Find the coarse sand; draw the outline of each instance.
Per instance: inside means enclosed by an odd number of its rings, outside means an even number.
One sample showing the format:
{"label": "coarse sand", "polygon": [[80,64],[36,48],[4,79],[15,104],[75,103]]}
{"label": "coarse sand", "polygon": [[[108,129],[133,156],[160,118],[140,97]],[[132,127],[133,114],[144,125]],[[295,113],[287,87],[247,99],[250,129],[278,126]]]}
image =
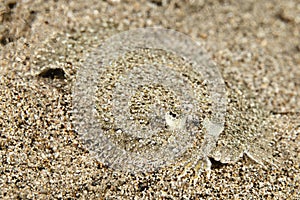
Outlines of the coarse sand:
{"label": "coarse sand", "polygon": [[[190,0],[147,0],[65,1],[1,0],[0,6],[0,199],[239,199],[300,199],[300,52],[300,2],[296,0],[231,1],[227,0],[212,1]],[[82,143],[72,124],[72,88],[77,72],[85,63],[86,58],[107,38],[120,32],[136,28],[152,26],[174,29],[202,42],[214,61],[218,66],[226,84],[228,96],[228,108],[224,133],[234,133],[232,140],[238,139],[239,134],[259,135],[255,128],[266,119],[257,112],[258,107],[268,113],[272,122],[266,122],[266,129],[271,131],[272,138],[269,142],[271,152],[255,151],[256,147],[248,144],[250,155],[246,154],[237,161],[230,163],[222,163],[212,158],[212,167],[209,178],[206,172],[198,174],[192,168],[184,175],[176,168],[176,164],[159,169],[153,172],[133,174],[111,169],[94,159]],[[271,164],[261,165],[253,160],[263,160],[268,154],[277,160],[276,166]],[[255,109],[249,109],[254,104]]]}

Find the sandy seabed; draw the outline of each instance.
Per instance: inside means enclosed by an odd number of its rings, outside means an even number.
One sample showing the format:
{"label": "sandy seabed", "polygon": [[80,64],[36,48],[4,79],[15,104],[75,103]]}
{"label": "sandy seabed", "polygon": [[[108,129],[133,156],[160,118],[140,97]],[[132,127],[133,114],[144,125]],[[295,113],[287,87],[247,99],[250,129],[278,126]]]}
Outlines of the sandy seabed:
{"label": "sandy seabed", "polygon": [[[29,1],[1,0],[0,5],[0,143],[0,199],[148,199],[300,199],[300,151],[299,146],[300,116],[300,2],[295,0],[287,1],[226,1],[150,0],[132,1],[107,0],[103,1]],[[210,179],[205,172],[195,177],[194,169],[179,178],[180,172],[171,167],[166,167],[150,173],[131,174],[112,170],[94,159],[82,144],[71,123],[72,99],[72,86],[78,69],[83,66],[88,55],[105,39],[117,33],[131,29],[151,26],[157,26],[177,30],[203,42],[207,50],[218,65],[227,87],[229,100],[225,130],[229,133],[243,134],[250,130],[255,132],[255,125],[263,120],[256,115],[254,110],[248,111],[249,101],[259,105],[272,116],[273,123],[266,123],[272,131],[271,153],[279,162],[276,167],[271,165],[263,166],[244,156],[235,163],[223,164],[213,160]]]}

